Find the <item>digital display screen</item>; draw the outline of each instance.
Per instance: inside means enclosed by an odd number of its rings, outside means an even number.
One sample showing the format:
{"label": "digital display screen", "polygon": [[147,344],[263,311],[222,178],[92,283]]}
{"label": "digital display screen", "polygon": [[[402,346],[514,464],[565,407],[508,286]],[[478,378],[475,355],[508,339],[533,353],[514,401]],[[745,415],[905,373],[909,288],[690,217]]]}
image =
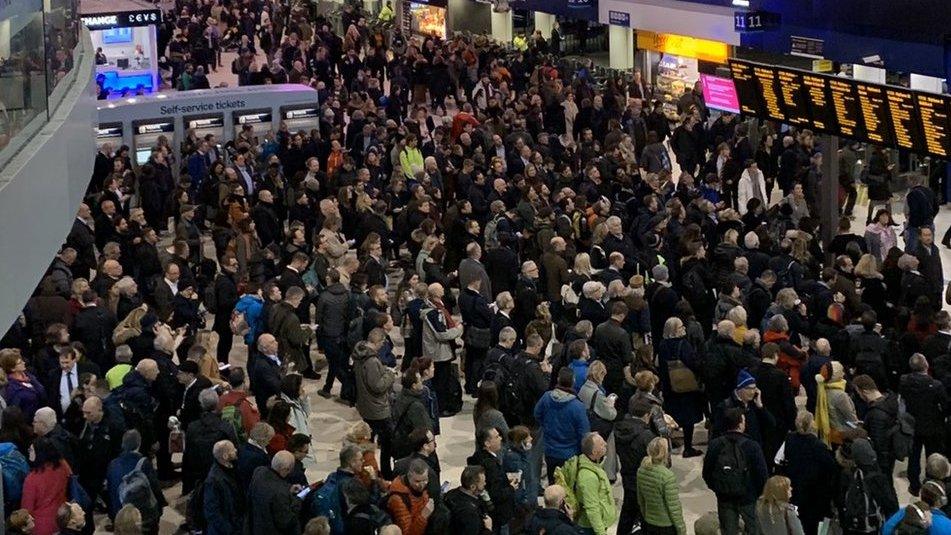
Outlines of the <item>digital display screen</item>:
{"label": "digital display screen", "polygon": [[853,139],[861,139],[864,135],[864,130],[861,125],[863,121],[855,84],[851,80],[843,78],[827,79],[829,93],[837,129],[834,133],[842,137]]}
{"label": "digital display screen", "polygon": [[951,137],[949,137],[949,128],[951,128],[951,100],[946,96],[923,93],[916,93],[915,96],[920,116],[924,143],[928,152],[940,157],[947,157],[951,146]]}
{"label": "digital display screen", "polygon": [[123,28],[115,28],[106,30],[102,30],[102,40],[103,44],[116,44],[133,42],[133,29],[129,27],[125,27]]}
{"label": "digital display screen", "polygon": [[826,79],[824,77],[809,73],[801,73],[803,88],[805,94],[809,105],[812,123],[816,130],[825,131],[830,131],[835,121],[835,112],[828,96]]}
{"label": "digital display screen", "polygon": [[811,116],[807,91],[800,72],[782,69],[777,69],[777,79],[787,123],[796,126],[811,126]]}
{"label": "digital display screen", "polygon": [[704,99],[707,107],[723,111],[734,113],[740,113],[739,101],[734,83],[731,79],[719,77],[701,73],[700,78],[702,83]]}
{"label": "digital display screen", "polygon": [[920,131],[918,118],[921,114],[917,111],[913,94],[907,90],[895,88],[886,88],[885,92],[891,126],[891,133],[894,141],[900,148],[914,150],[924,144]]}
{"label": "digital display screen", "polygon": [[768,118],[774,120],[786,122],[786,116],[781,105],[781,99],[775,69],[771,67],[761,66],[754,66],[753,71]]}
{"label": "digital display screen", "polygon": [[863,116],[866,137],[870,142],[883,145],[889,143],[891,138],[889,130],[888,115],[888,109],[883,86],[864,84],[857,84],[857,90],[859,105]]}
{"label": "digital display screen", "polygon": [[761,108],[757,85],[753,75],[753,70],[752,65],[746,63],[736,62],[730,62],[731,73],[739,102],[740,113],[759,117],[763,117],[765,113]]}

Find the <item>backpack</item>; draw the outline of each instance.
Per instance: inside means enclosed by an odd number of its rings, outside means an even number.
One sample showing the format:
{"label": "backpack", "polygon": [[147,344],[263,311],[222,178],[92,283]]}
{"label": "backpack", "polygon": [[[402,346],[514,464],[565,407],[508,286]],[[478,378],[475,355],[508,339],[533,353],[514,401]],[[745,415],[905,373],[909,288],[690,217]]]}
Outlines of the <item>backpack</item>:
{"label": "backpack", "polygon": [[516,357],[503,353],[494,359],[486,361],[480,381],[493,381],[497,386],[499,393],[499,408],[506,420],[514,425],[520,423],[524,408],[520,393],[522,380],[521,373],[523,367],[519,365]]}
{"label": "backpack", "polygon": [[844,530],[865,533],[877,532],[883,522],[883,517],[879,505],[869,495],[864,479],[864,475],[860,469],[856,469],[850,478],[843,502],[840,524]]}
{"label": "backpack", "polygon": [[486,249],[497,248],[501,245],[500,243],[498,231],[498,223],[502,216],[495,216],[486,223],[484,231],[485,245]]}
{"label": "backpack", "polygon": [[327,518],[331,528],[331,533],[338,534],[344,533],[344,514],[341,508],[341,483],[336,472],[329,475],[320,485],[317,489],[313,504],[315,510],[313,516],[323,516]]}
{"label": "backpack", "polygon": [[236,310],[233,310],[231,316],[229,323],[231,331],[235,335],[245,336],[250,329],[249,325],[244,314]]}
{"label": "backpack", "polygon": [[911,454],[915,428],[915,418],[907,411],[905,401],[900,395],[898,398],[898,414],[894,424],[889,433],[889,437],[893,454],[896,460],[904,460]]}
{"label": "backpack", "polygon": [[239,405],[242,403],[248,403],[247,399],[243,399],[240,401],[230,405],[226,405],[222,410],[220,415],[223,422],[232,426],[238,439],[239,443],[243,443],[247,438],[243,424],[243,420]]}
{"label": "backpack", "polygon": [[795,264],[795,260],[791,260],[786,266],[786,267],[776,272],[776,289],[791,288],[795,288],[791,267]]}
{"label": "backpack", "polygon": [[709,296],[706,285],[698,269],[692,269],[683,274],[681,285],[683,289],[683,294],[686,299],[695,309],[709,300]]}
{"label": "backpack", "polygon": [[147,457],[142,457],[131,471],[124,475],[118,486],[118,492],[119,500],[121,504],[133,503],[137,508],[152,510],[156,507],[157,501],[152,490],[149,478],[142,469],[144,464],[148,459]]}
{"label": "backpack", "polygon": [[348,353],[352,353],[357,343],[364,340],[364,309],[358,305],[351,294],[348,303],[347,320],[347,329],[345,337],[346,346]]}
{"label": "backpack", "polygon": [[373,527],[374,533],[377,533],[385,526],[393,524],[392,519],[386,511],[378,506],[373,504],[369,504],[370,511],[357,513],[352,516],[355,518],[359,518],[368,521]]}
{"label": "backpack", "polygon": [[207,311],[213,314],[218,314],[216,289],[214,284],[209,284],[204,288],[203,299],[203,303]]}
{"label": "backpack", "polygon": [[750,478],[749,467],[740,446],[741,441],[730,437],[725,437],[725,445],[719,452],[716,459],[717,472],[710,482],[710,486],[718,498],[736,499],[745,497],[748,491],[747,482]]}
{"label": "backpack", "polygon": [[5,502],[9,504],[19,504],[21,500],[24,481],[30,470],[29,466],[26,459],[12,443],[8,443],[9,449],[0,458],[0,471],[2,471],[2,476],[3,494]]}

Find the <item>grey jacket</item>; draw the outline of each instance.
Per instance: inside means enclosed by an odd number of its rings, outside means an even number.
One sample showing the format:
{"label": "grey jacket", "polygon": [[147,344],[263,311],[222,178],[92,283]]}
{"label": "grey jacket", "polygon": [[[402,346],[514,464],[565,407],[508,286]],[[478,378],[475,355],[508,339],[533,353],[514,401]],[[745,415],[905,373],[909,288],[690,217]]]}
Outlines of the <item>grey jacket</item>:
{"label": "grey jacket", "polygon": [[422,354],[432,357],[434,361],[439,362],[451,361],[455,356],[450,342],[461,337],[463,333],[463,325],[459,324],[452,328],[448,328],[442,313],[431,302],[427,300],[421,312],[423,329]]}
{"label": "grey jacket", "polygon": [[593,410],[600,418],[613,422],[617,415],[617,411],[614,405],[608,401],[608,399],[596,383],[589,379],[587,379],[578,392],[578,397],[587,409],[591,406],[593,396],[597,396],[594,402]]}
{"label": "grey jacket", "polygon": [[316,307],[316,320],[319,325],[318,335],[333,338],[345,337],[347,326],[347,320],[349,296],[349,290],[341,283],[335,283],[326,288],[319,296]]}
{"label": "grey jacket", "polygon": [[366,420],[382,420],[390,417],[391,413],[389,401],[389,397],[395,377],[392,371],[384,366],[371,346],[365,340],[357,343],[352,356],[357,392],[356,407],[361,417]]}
{"label": "grey jacket", "polygon": [[774,510],[771,515],[767,510],[758,503],[756,509],[759,531],[763,535],[804,535],[804,531],[795,506],[787,504],[784,510],[780,512]]}

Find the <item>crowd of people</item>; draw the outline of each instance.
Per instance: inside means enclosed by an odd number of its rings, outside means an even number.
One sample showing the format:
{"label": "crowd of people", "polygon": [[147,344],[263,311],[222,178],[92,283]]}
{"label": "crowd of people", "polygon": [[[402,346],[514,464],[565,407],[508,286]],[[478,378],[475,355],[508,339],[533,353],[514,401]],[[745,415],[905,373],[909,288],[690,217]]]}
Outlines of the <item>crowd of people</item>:
{"label": "crowd of people", "polygon": [[[280,3],[180,2],[179,38],[202,40],[205,17],[235,24],[239,46],[266,50],[269,65],[286,64],[320,91],[321,125],[308,133],[282,129],[258,139],[249,129],[224,153],[213,138],[189,136],[178,151],[160,138],[147,164],[132,167],[127,148],[104,145],[72,230],[0,351],[5,380],[0,445],[4,506],[12,533],[91,533],[102,511],[116,533],[157,533],[166,501],[163,489],[179,482],[188,502],[185,529],[210,533],[477,534],[623,534],[747,533],[945,533],[950,473],[946,441],[951,379],[951,316],[944,310],[943,266],[934,239],[935,194],[920,182],[912,183],[901,242],[890,213],[889,165],[872,161],[863,179],[877,208],[863,233],[852,233],[855,145],[824,156],[812,132],[766,124],[754,133],[742,117],[707,110],[698,84],[678,102],[681,119],[672,126],[640,76],[596,84],[588,72],[567,72],[539,46],[511,49],[481,38],[367,38],[359,18],[339,37],[320,18],[278,17]],[[355,407],[361,419],[342,439],[337,470],[315,477],[305,469],[314,435],[307,385],[319,385],[318,395]],[[466,417],[475,423],[474,447],[458,482],[443,482],[437,444],[442,419]],[[687,528],[673,465],[702,455],[702,478],[718,509]],[[819,240],[816,203],[831,180],[846,192],[835,239]],[[911,504],[901,509],[895,489],[896,461],[906,460]],[[822,177],[822,157],[840,157],[844,176]],[[709,438],[704,451],[694,432],[702,424]]]}

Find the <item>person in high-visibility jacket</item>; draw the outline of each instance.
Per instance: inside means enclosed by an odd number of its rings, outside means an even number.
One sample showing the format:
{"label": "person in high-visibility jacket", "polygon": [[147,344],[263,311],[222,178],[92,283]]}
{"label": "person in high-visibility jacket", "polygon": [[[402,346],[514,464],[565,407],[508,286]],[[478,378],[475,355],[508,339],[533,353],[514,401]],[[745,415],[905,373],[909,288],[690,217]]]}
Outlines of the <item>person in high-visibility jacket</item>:
{"label": "person in high-visibility jacket", "polygon": [[403,172],[407,179],[412,180],[416,179],[416,173],[424,169],[424,159],[422,154],[417,146],[418,142],[417,137],[413,134],[406,135],[406,145],[400,153],[400,164]]}
{"label": "person in high-visibility jacket", "polygon": [[528,47],[528,43],[526,37],[522,34],[517,34],[513,39],[513,47],[517,50],[521,52],[527,51]]}
{"label": "person in high-visibility jacket", "polygon": [[380,11],[378,15],[378,21],[384,23],[388,23],[392,21],[395,17],[395,15],[391,5],[391,2],[387,1]]}

